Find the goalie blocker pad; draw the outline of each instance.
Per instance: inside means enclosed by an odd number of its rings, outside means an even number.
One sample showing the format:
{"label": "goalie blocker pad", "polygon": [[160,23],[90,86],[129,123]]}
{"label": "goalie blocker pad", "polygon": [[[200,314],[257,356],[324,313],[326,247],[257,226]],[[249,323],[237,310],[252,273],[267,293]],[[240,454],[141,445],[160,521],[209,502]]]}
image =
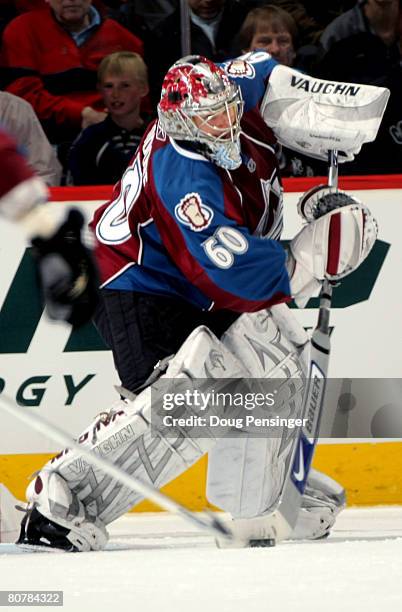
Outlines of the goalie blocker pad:
{"label": "goalie blocker pad", "polygon": [[377,237],[378,229],[377,222],[366,207],[351,197],[350,204],[333,210],[305,226],[290,243],[290,250],[297,263],[307,270],[318,280],[338,280],[350,274],[359,267],[371,251]]}
{"label": "goalie blocker pad", "polygon": [[344,207],[354,203],[363,204],[358,199],[350,195],[346,192],[324,185],[318,185],[305,192],[298,201],[297,208],[299,215],[309,223],[321,217],[335,209]]}
{"label": "goalie blocker pad", "polygon": [[328,150],[339,150],[339,162],[352,161],[359,152],[363,144],[375,140],[390,93],[388,89],[374,86],[317,79],[285,66],[279,65],[272,71],[261,107],[261,115],[282,145],[308,156],[327,161]]}
{"label": "goalie blocker pad", "polygon": [[378,231],[377,223],[368,209],[354,198],[349,196],[350,204],[336,208],[305,226],[290,243],[290,252],[287,265],[289,271],[292,294],[299,307],[304,307],[308,300],[320,286],[322,280],[338,280],[350,274],[359,267],[369,254],[376,240]]}

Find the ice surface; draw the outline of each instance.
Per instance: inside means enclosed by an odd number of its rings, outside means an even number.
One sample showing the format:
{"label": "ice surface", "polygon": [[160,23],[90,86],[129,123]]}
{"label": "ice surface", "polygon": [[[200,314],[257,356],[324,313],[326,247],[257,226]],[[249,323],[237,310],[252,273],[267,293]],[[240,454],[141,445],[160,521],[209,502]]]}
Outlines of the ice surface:
{"label": "ice surface", "polygon": [[0,590],[64,590],[64,611],[125,612],[233,612],[344,611],[385,612],[402,610],[402,507],[386,508],[348,509],[339,517],[336,527],[329,539],[317,542],[288,542],[269,549],[216,549],[212,539],[194,529],[182,520],[163,513],[125,516],[110,527],[111,539],[106,551],[76,554],[56,553],[23,553],[13,545],[0,544]]}

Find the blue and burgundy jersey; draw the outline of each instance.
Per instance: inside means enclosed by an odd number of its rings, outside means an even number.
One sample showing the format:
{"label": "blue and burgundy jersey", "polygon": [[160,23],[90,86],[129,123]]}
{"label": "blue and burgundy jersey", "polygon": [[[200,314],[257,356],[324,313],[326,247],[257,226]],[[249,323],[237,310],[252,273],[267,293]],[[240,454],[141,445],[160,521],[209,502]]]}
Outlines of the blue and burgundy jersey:
{"label": "blue and burgundy jersey", "polygon": [[276,63],[267,53],[254,52],[222,65],[231,78],[241,86],[245,107],[241,123],[242,130],[241,139],[242,163],[236,170],[230,171],[220,168],[201,155],[183,147],[165,134],[157,121],[150,125],[134,158],[116,187],[112,201],[96,211],[92,225],[96,232],[97,243],[96,252],[104,288],[135,291],[181,298],[202,309],[229,309],[240,312],[255,311],[289,299],[290,292],[288,275],[285,266],[286,254],[279,240],[282,227],[282,189],[275,152],[275,137],[259,114],[259,105],[265,92],[267,80]]}

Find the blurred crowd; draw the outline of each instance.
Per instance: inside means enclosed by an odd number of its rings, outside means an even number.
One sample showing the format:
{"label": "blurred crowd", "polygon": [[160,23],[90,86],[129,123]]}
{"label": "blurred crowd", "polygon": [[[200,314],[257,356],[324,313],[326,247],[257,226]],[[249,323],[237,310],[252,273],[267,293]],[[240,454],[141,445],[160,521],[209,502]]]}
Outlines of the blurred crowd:
{"label": "blurred crowd", "polygon": [[[35,171],[50,185],[80,185],[113,184],[120,178],[136,149],[149,122],[154,118],[163,77],[170,65],[182,55],[182,2],[176,0],[0,0],[0,122],[16,139]],[[342,174],[373,174],[402,173],[402,0],[306,0],[302,2],[287,0],[187,0],[190,27],[189,38],[191,53],[204,55],[215,61],[222,61],[254,49],[265,49],[279,62],[319,78],[384,86],[390,89],[391,96],[376,142],[365,145],[355,160],[342,166]],[[324,165],[283,148],[279,155],[283,176],[309,176],[326,174]]]}

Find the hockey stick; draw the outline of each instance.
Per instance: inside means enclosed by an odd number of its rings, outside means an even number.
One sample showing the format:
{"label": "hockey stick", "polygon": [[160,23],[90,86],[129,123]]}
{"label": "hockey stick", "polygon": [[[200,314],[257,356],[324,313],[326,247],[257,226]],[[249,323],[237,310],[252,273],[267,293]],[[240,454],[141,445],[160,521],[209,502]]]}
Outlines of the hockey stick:
{"label": "hockey stick", "polygon": [[108,460],[79,444],[64,431],[38,415],[21,408],[12,400],[3,394],[0,394],[0,406],[7,412],[41,433],[46,435],[62,447],[76,450],[84,457],[88,463],[104,472],[131,490],[140,494],[152,501],[162,508],[181,517],[195,526],[215,537],[223,538],[225,541],[232,542],[234,537],[230,529],[226,527],[218,517],[209,511],[206,517],[201,517],[190,511],[152,486],[128,474]]}
{"label": "hockey stick", "polygon": [[308,420],[306,425],[301,428],[295,442],[284,484],[279,500],[274,510],[263,518],[265,537],[253,544],[257,546],[273,546],[278,542],[289,538],[295,528],[316,444],[318,440],[320,422],[323,409],[330,350],[329,320],[332,292],[332,287],[329,281],[324,281],[321,292],[318,321],[311,338],[310,362],[307,388],[303,406],[303,418]]}
{"label": "hockey stick", "polygon": [[314,452],[318,439],[320,422],[323,410],[330,351],[329,321],[332,293],[332,287],[330,281],[324,281],[320,295],[320,300],[318,321],[311,338],[310,362],[307,389],[303,409],[303,418],[307,420],[307,424],[300,429],[299,436],[295,445],[282,494],[277,507],[272,515],[272,536],[276,542],[289,538],[296,524]]}
{"label": "hockey stick", "polygon": [[[320,422],[323,410],[330,351],[330,343],[329,324],[332,293],[332,285],[330,281],[324,280],[321,288],[318,320],[310,341],[311,345],[309,372],[306,393],[304,399],[302,413],[303,419],[307,419],[306,425],[300,428],[299,433],[294,445],[284,483],[279,499],[273,511],[264,517],[264,539],[257,541],[252,545],[271,546],[278,542],[289,538],[296,524],[316,444],[318,440]],[[338,158],[337,151],[329,151],[328,158],[329,167],[328,176],[328,185],[336,190],[338,185]]]}

